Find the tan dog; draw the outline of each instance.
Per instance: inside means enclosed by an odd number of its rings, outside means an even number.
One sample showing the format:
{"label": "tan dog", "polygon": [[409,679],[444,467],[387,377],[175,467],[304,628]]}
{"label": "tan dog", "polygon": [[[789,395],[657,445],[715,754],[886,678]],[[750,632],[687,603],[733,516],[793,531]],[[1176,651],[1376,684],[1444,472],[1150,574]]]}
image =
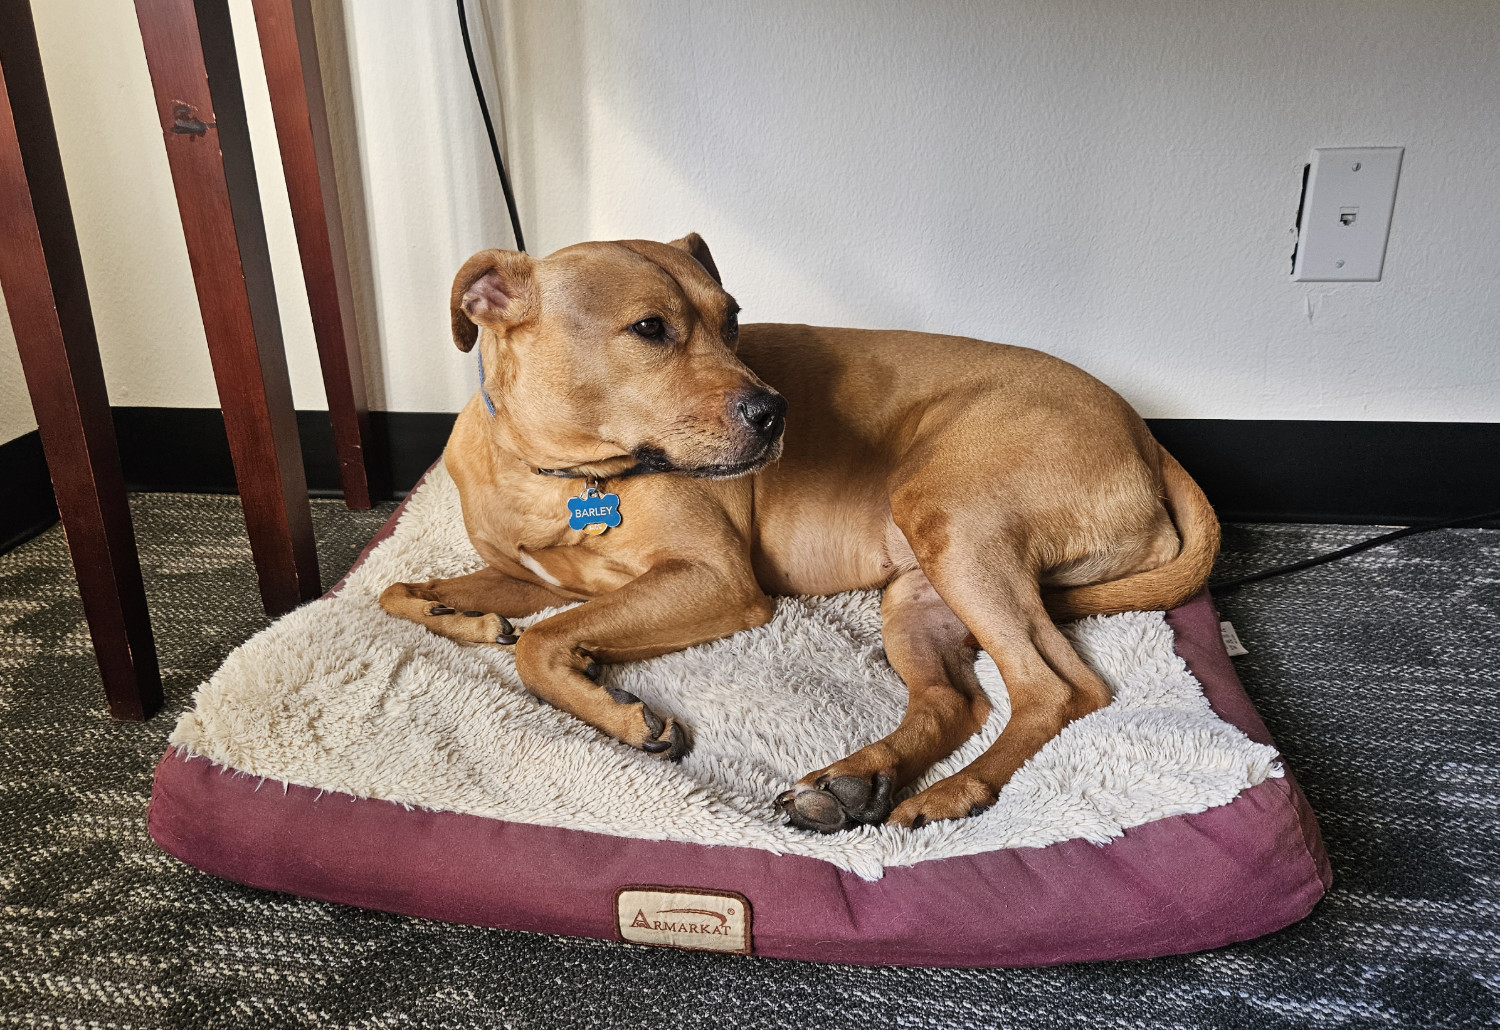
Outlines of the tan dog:
{"label": "tan dog", "polygon": [[[892,734],[807,777],[776,801],[795,825],[824,832],[884,820],[912,827],[983,811],[1016,770],[1069,722],[1110,703],[1109,689],[1078,656],[1052,619],[1177,606],[1203,587],[1218,546],[1218,523],[1202,492],[1119,395],[1074,366],[1034,350],[917,333],[737,324],[738,305],[724,290],[707,247],[695,233],[671,244],[637,241],[580,244],[541,259],[499,249],[478,253],[458,271],[451,297],[453,335],[461,350],[481,347],[483,387],[461,412],[445,453],[470,538],[489,567],[464,577],[387,588],[383,608],[458,641],[514,646],[518,673],[529,691],[631,746],[675,760],[687,747],[683,729],[627,693],[599,685],[600,664],[644,659],[761,625],[773,615],[770,596],[881,588],[885,655],[909,688],[909,710]],[[968,767],[891,808],[893,795],[976,732],[991,708],[973,673],[976,644],[996,661],[1009,691],[1012,715],[996,743]],[[585,491],[586,476],[619,498],[620,524],[598,535],[569,527],[569,501]],[[591,602],[539,622],[518,636],[507,619],[583,598]]]}

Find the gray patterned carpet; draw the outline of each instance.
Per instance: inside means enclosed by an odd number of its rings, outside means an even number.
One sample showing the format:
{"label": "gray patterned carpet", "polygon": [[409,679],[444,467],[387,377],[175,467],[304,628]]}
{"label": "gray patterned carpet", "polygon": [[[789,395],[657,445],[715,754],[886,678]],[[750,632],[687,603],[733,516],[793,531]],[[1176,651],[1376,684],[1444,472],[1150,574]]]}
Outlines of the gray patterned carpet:
{"label": "gray patterned carpet", "polygon": [[[1337,883],[1311,918],[1263,940],[1186,958],[1014,971],[945,971],[835,967],[685,953],[432,923],[275,895],[213,880],[166,857],[145,836],[151,770],[191,692],[233,646],[262,625],[236,498],[153,494],[133,502],[166,682],[167,708],[146,726],[107,720],[61,533],[57,528],[0,558],[0,897],[0,1025],[30,1027],[913,1027],[1450,1027],[1495,1025],[1500,1016],[1500,531],[1457,530],[1419,536],[1310,572],[1245,588],[1221,603],[1252,652],[1237,667],[1320,816]],[[1284,562],[1361,539],[1374,531],[1354,526],[1229,526],[1221,576]],[[349,513],[334,502],[314,502],[325,583],[344,571],[387,512]]]}

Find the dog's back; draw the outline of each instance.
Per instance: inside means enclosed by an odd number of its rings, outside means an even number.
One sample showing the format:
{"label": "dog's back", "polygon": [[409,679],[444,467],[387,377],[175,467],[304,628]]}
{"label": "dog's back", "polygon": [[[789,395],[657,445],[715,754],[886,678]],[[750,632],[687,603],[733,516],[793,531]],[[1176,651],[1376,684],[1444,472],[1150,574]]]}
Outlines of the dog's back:
{"label": "dog's back", "polygon": [[[893,525],[891,498],[917,475],[934,472],[953,481],[957,518],[993,516],[1028,526],[1038,577],[1060,588],[1083,585],[1163,563],[1177,554],[1177,535],[1160,502],[1161,454],[1144,423],[1114,391],[1073,365],[1039,351],[956,337],[909,332],[835,329],[793,325],[745,325],[738,355],[757,375],[788,398],[788,430],[782,459],[758,474],[755,489],[758,577],[774,593],[816,593],[883,585],[902,566],[916,563],[904,537]],[[1120,540],[1136,542],[1130,554],[1121,553]]]}

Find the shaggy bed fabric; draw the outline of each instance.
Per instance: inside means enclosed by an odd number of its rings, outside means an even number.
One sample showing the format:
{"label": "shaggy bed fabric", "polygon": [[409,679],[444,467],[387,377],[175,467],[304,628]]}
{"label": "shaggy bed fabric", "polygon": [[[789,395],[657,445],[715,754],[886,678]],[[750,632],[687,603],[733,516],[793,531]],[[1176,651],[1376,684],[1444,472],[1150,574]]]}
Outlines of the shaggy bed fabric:
{"label": "shaggy bed fabric", "polygon": [[[1250,787],[1283,775],[1276,752],[1217,716],[1174,646],[1172,630],[1161,612],[1086,619],[1068,629],[1079,650],[1116,691],[1114,704],[1071,725],[1015,776],[993,808],[979,817],[922,828],[867,827],[823,837],[788,828],[772,810],[771,799],[796,779],[887,733],[901,717],[906,691],[880,652],[878,592],[780,599],[769,625],[651,661],[609,667],[606,679],[692,726],[694,748],[680,764],[669,764],[609,740],[580,721],[536,701],[519,684],[508,649],[459,645],[380,611],[376,598],[389,582],[458,575],[481,566],[464,533],[455,486],[439,465],[408,501],[395,529],[331,596],[298,609],[240,647],[204,686],[171,737],[180,757],[197,756],[253,777],[424,809],[629,838],[739,847],[818,859],[872,881],[893,867],[1076,839],[1104,844],[1132,827],[1225,805]],[[978,673],[996,708],[983,731],[916,785],[917,789],[969,762],[995,739],[1009,712],[995,664],[981,656]]]}

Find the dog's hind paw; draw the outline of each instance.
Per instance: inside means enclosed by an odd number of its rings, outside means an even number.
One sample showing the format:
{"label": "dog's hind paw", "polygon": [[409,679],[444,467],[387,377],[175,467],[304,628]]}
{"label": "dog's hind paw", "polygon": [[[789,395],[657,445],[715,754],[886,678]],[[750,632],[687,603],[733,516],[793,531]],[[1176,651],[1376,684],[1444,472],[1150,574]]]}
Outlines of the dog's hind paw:
{"label": "dog's hind paw", "polygon": [[999,791],[971,773],[962,771],[940,781],[905,801],[891,814],[890,824],[917,829],[934,822],[973,817],[981,814],[995,804]]}
{"label": "dog's hind paw", "polygon": [[877,773],[872,783],[859,776],[822,777],[812,786],[800,785],[779,795],[775,802],[777,810],[787,817],[790,825],[815,832],[830,833],[862,825],[882,823],[891,812],[892,782],[889,776]]}

